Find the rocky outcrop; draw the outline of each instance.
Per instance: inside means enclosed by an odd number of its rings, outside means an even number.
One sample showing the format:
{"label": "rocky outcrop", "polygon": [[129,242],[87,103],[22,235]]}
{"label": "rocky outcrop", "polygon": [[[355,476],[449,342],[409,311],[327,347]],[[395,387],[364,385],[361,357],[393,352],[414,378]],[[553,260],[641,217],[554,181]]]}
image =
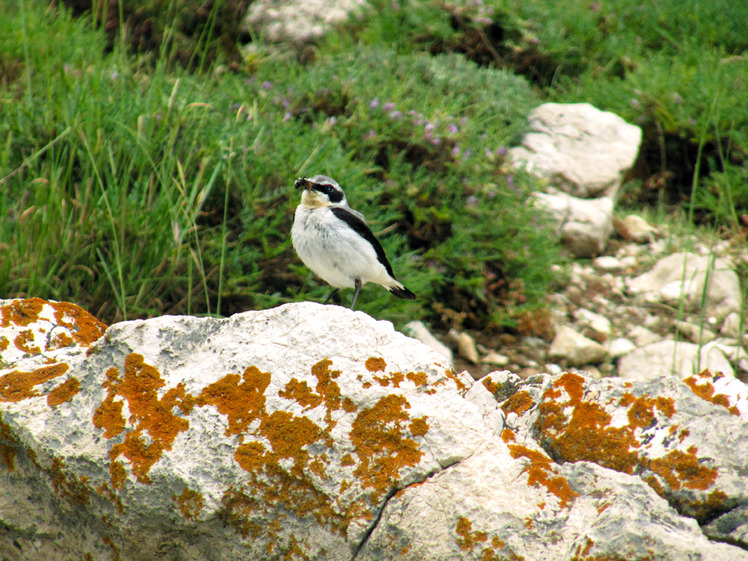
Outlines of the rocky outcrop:
{"label": "rocky outcrop", "polygon": [[625,175],[635,162],[641,141],[641,128],[628,123],[613,113],[601,111],[587,103],[568,104],[546,103],[535,108],[528,116],[528,129],[519,146],[509,150],[508,155],[515,166],[524,168],[547,181],[549,186],[545,193],[536,193],[532,201],[545,210],[554,222],[565,247],[576,257],[598,256],[602,253],[614,228],[613,217],[614,202]]}
{"label": "rocky outcrop", "polygon": [[363,313],[305,302],[226,318],[163,317],[104,326],[74,305],[31,300],[0,302],[0,489],[0,555],[10,559],[302,559],[590,559],[594,558],[748,560],[741,525],[734,520],[748,503],[744,487],[748,396],[741,381],[709,374],[635,384],[621,380],[590,380],[576,374],[542,375],[523,380],[509,373],[495,373],[479,382],[453,373],[441,355]]}

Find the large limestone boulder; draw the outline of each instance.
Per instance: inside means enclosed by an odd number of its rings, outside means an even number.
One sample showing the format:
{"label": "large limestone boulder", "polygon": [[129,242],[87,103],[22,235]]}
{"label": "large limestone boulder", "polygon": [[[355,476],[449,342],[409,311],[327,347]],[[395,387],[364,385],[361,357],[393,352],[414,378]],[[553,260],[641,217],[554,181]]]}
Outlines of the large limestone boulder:
{"label": "large limestone boulder", "polygon": [[556,187],[575,197],[591,198],[605,195],[614,199],[626,173],[633,166],[640,146],[642,133],[639,127],[628,123],[613,113],[602,111],[587,103],[570,104],[546,103],[535,108],[528,116],[528,131],[523,138],[520,146],[509,150],[510,159],[517,165],[525,166],[539,176],[546,178]]}
{"label": "large limestone boulder", "polygon": [[[741,382],[700,377],[689,385],[671,381],[607,389],[575,375],[541,376],[524,382],[507,372],[483,383],[452,372],[441,355],[363,313],[305,302],[227,318],[164,317],[104,327],[77,306],[33,300],[0,302],[0,558],[32,560],[273,559],[447,559],[612,557],[673,559],[748,560],[743,548],[710,541],[698,524],[726,516],[714,531],[720,539],[739,542],[727,516],[748,503],[742,486],[746,406]],[[609,456],[632,459],[621,465],[593,453],[619,427],[624,441]]]}

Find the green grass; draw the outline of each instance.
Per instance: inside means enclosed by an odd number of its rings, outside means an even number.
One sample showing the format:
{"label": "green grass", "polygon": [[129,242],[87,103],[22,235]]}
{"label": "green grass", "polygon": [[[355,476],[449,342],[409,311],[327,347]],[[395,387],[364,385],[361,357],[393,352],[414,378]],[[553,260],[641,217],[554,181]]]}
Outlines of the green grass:
{"label": "green grass", "polygon": [[4,144],[0,173],[0,245],[7,257],[0,261],[0,292],[5,296],[38,296],[76,301],[106,321],[173,313],[226,314],[306,299],[322,300],[329,290],[297,261],[288,238],[298,195],[291,187],[298,174],[328,173],[342,183],[353,206],[365,213],[387,251],[399,278],[420,297],[414,302],[396,300],[379,287],[366,287],[359,307],[376,316],[399,321],[460,316],[467,326],[512,325],[521,312],[539,307],[551,281],[549,267],[557,258],[556,245],[523,200],[533,185],[530,178],[503,168],[503,149],[518,139],[527,112],[538,101],[525,80],[505,71],[480,68],[459,56],[399,55],[391,48],[372,45],[320,54],[312,66],[278,59],[260,50],[244,72],[219,72],[218,66],[196,73],[181,69],[164,51],[156,59],[129,54],[116,42],[106,55],[107,37],[89,22],[26,1],[0,22],[0,62],[14,73],[3,84],[0,100],[0,138]]}
{"label": "green grass", "polygon": [[[165,0],[141,8],[121,2],[118,13],[102,17],[120,35],[106,35],[102,26],[36,2],[0,0],[0,229],[0,293],[3,297],[32,296],[76,301],[107,322],[170,313],[225,315],[304,299],[323,300],[329,289],[302,265],[291,249],[289,234],[298,195],[291,187],[296,176],[324,173],[340,181],[352,205],[363,212],[386,249],[398,277],[420,297],[415,302],[397,300],[375,285],[364,290],[359,309],[398,322],[416,317],[447,326],[514,328],[531,320],[555,281],[551,266],[560,260],[557,246],[525,199],[536,181],[505,166],[504,150],[518,142],[529,109],[544,101],[589,101],[644,127],[648,174],[665,179],[654,200],[670,213],[672,200],[683,200],[682,219],[739,232],[748,200],[745,159],[748,124],[745,47],[747,7],[724,0],[707,5],[690,1],[641,7],[619,0],[605,2],[496,0],[480,3],[379,2],[343,33],[331,33],[301,60],[275,53],[258,38],[242,60],[235,46],[242,0],[215,3],[208,13]],[[621,203],[631,205],[653,197],[647,175],[629,182]]]}

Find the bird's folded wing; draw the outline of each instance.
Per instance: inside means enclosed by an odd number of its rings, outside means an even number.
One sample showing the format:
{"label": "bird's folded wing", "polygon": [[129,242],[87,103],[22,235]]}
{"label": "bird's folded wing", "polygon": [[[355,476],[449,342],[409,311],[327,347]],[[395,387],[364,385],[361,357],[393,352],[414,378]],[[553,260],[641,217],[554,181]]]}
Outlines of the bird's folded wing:
{"label": "bird's folded wing", "polygon": [[388,274],[394,278],[394,274],[390,264],[381,245],[364,221],[362,215],[358,212],[338,207],[329,208],[336,217],[345,223],[350,227],[358,234],[372,245],[379,261],[385,268]]}

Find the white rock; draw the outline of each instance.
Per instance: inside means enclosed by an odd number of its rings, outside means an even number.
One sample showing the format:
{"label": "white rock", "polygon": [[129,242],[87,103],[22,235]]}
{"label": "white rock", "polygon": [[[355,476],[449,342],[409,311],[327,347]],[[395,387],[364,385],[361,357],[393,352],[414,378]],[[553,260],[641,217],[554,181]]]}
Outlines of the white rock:
{"label": "white rock", "polygon": [[661,337],[641,325],[636,325],[628,332],[628,337],[633,340],[637,347],[643,347],[659,341],[662,339]]}
{"label": "white rock", "polygon": [[670,255],[658,261],[650,271],[628,281],[627,286],[632,293],[643,295],[646,301],[661,301],[672,306],[677,306],[682,302],[688,310],[699,311],[704,305],[706,315],[720,321],[731,313],[740,311],[741,294],[738,277],[728,261],[718,258],[713,260],[708,256],[700,256],[683,252]]}
{"label": "white rock", "polygon": [[[349,559],[369,533],[389,495],[471,455],[496,427],[484,424],[484,411],[463,397],[469,386],[443,366],[444,358],[420,343],[394,331],[392,325],[342,307],[301,303],[224,318],[166,317],[115,324],[83,354],[20,373],[13,362],[2,362],[0,373],[0,409],[3,439],[13,451],[4,450],[0,469],[13,471],[0,478],[0,522],[6,543],[17,543],[15,558],[63,561],[89,551],[94,559],[109,559],[114,548],[133,561],[166,558],[219,558],[227,561],[295,556],[336,560]],[[50,321],[38,320],[23,329],[48,328]]]}
{"label": "white rock", "polygon": [[623,270],[623,265],[620,260],[612,256],[604,255],[599,257],[598,257],[593,260],[593,266],[600,271],[605,272],[618,272]]}
{"label": "white rock", "polygon": [[[500,405],[504,411],[517,415],[509,426],[518,436],[532,430],[544,444],[544,448],[561,463],[571,488],[577,491],[576,480],[564,470],[590,462],[608,470],[636,475],[661,497],[666,497],[671,507],[683,514],[706,522],[740,504],[748,504],[748,488],[745,484],[745,458],[748,453],[748,422],[744,413],[748,410],[748,386],[736,379],[704,372],[681,380],[669,377],[649,382],[632,382],[615,378],[593,380],[569,373],[532,383],[509,380],[504,383],[516,392]],[[748,543],[738,531],[730,536],[744,548]],[[718,534],[730,534],[730,528],[723,526]],[[703,553],[695,558],[710,559]]]}
{"label": "white rock", "polygon": [[453,355],[451,350],[434,336],[423,322],[415,320],[410,322],[403,327],[403,332],[407,335],[416,339],[425,344],[448,360],[451,365],[453,361]]}
{"label": "white rock", "polygon": [[605,197],[594,199],[581,199],[562,193],[533,193],[530,202],[547,212],[549,217],[556,224],[556,230],[566,249],[576,257],[591,257],[602,253],[613,230],[612,219],[613,203],[612,199]]}
{"label": "white rock", "polygon": [[581,335],[573,329],[567,326],[562,326],[558,330],[550,347],[548,353],[551,358],[565,361],[570,366],[582,366],[588,364],[596,363],[604,360],[607,354],[605,348],[598,343]]}
{"label": "white rock", "polygon": [[624,240],[640,244],[651,242],[655,239],[655,235],[659,234],[658,230],[641,217],[636,215],[629,215],[622,219],[614,219],[614,226],[616,231]]}
{"label": "white rock", "polygon": [[[738,339],[741,335],[741,324],[743,324],[740,313],[736,312],[732,312],[725,317],[723,325],[720,332],[723,336]],[[744,325],[743,329],[744,334],[748,329],[748,325]]]}
{"label": "white rock", "polygon": [[480,360],[474,339],[468,333],[461,332],[457,338],[457,346],[459,355],[468,360],[474,364],[477,364]]}
{"label": "white rock", "polygon": [[498,366],[506,366],[511,362],[508,356],[497,353],[494,351],[489,351],[481,360],[482,363],[488,364],[492,364]]}
{"label": "white rock", "polygon": [[637,348],[633,342],[625,338],[615,338],[608,341],[607,349],[609,356],[614,359],[627,354]]}
{"label": "white rock", "polygon": [[722,352],[712,344],[705,345],[700,349],[698,345],[691,343],[665,340],[639,348],[621,357],[618,366],[620,377],[629,380],[645,380],[658,379],[669,376],[674,376],[679,379],[696,374],[705,369],[715,372],[720,372],[726,376],[734,377],[734,370]]}
{"label": "white rock", "polygon": [[265,41],[277,43],[289,43],[293,45],[301,45],[322,37],[336,25],[348,20],[369,3],[365,0],[258,0],[250,4],[245,21],[246,26]]}
{"label": "white rock", "polygon": [[535,108],[528,117],[530,131],[523,138],[521,147],[510,149],[508,155],[515,165],[524,166],[575,197],[590,198],[604,194],[614,198],[625,174],[634,164],[641,140],[641,128],[627,123],[614,113],[603,112],[588,104],[564,104],[548,103]]}
{"label": "white rock", "polygon": [[612,330],[611,322],[606,317],[586,309],[587,308],[578,308],[574,313],[574,317],[579,324],[607,338],[611,334]]}
{"label": "white rock", "polygon": [[697,325],[683,321],[675,321],[676,328],[692,342],[698,344],[704,344],[712,341],[716,339],[717,335],[712,331],[706,327]]}

